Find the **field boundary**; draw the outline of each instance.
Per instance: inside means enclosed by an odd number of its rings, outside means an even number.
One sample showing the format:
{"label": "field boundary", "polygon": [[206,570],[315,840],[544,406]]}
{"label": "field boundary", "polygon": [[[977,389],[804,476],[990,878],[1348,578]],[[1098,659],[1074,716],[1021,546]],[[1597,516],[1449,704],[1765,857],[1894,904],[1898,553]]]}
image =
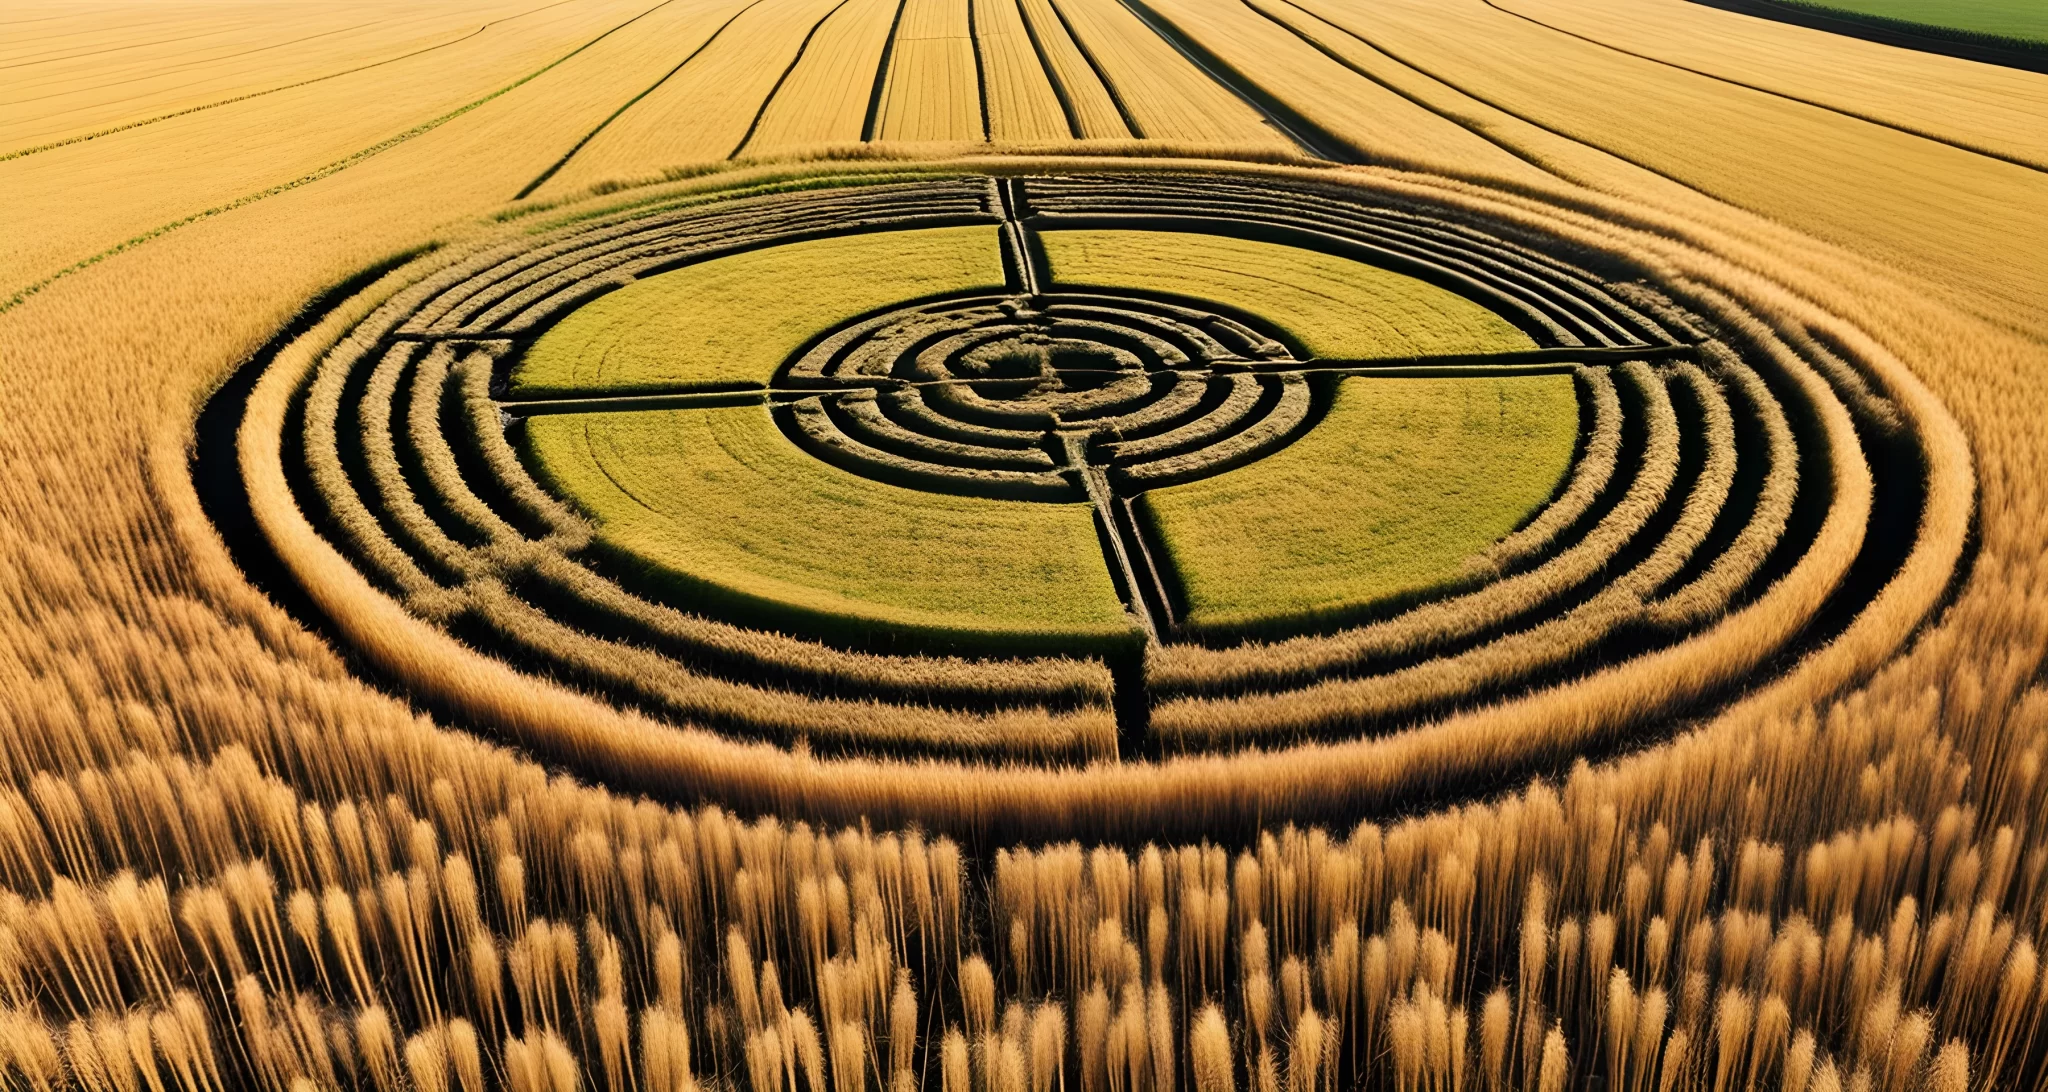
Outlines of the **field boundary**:
{"label": "field boundary", "polygon": [[1880,44],[2039,73],[2048,73],[2048,45],[1874,15],[1868,15],[1791,0],[1688,0],[1707,7],[1833,33]]}

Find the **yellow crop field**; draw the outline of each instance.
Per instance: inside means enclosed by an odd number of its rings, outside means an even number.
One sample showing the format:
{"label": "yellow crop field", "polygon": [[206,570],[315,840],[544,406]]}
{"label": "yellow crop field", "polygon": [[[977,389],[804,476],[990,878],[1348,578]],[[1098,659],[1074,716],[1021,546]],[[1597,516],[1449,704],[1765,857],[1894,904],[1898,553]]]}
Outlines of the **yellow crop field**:
{"label": "yellow crop field", "polygon": [[1114,0],[1047,0],[1049,6],[1122,110],[1133,135],[1178,143],[1218,142],[1254,146],[1285,146],[1287,142],[1258,111],[1208,76],[1150,28],[1135,11]]}
{"label": "yellow crop field", "polygon": [[1016,0],[972,0],[975,17],[975,37],[980,51],[991,140],[1024,144],[1060,141],[1077,135],[1067,116],[1068,109],[1040,53],[1045,46],[1026,22],[1022,5]]}
{"label": "yellow crop field", "polygon": [[933,141],[976,141],[986,138],[981,71],[969,5],[948,0],[902,0],[879,104],[878,137],[884,140]]}
{"label": "yellow crop field", "polygon": [[532,22],[534,5],[510,3],[419,8],[400,4],[373,4],[342,12],[302,4],[175,5],[125,12],[56,4],[19,21],[21,33],[9,41],[5,60],[17,73],[0,138],[8,149],[83,138],[179,113],[195,112],[245,98],[273,94],[294,85],[337,78],[363,68],[394,64],[416,53],[442,52],[501,23]]}
{"label": "yellow crop field", "polygon": [[771,155],[796,149],[856,144],[864,139],[875,74],[890,40],[890,34],[901,0],[852,0],[825,18],[759,116],[756,128],[739,148],[740,155]]}
{"label": "yellow crop field", "polygon": [[1763,0],[389,0],[20,0],[0,11],[0,1088],[80,1092],[1994,1092],[2048,1087],[2048,428],[2048,76],[2026,46]]}
{"label": "yellow crop field", "polygon": [[1041,61],[1064,106],[1072,113],[1070,124],[1079,130],[1078,136],[1084,139],[1129,139],[1140,135],[1133,130],[1126,111],[1106,84],[1100,65],[1082,50],[1063,14],[1048,0],[1019,0],[1018,6],[1027,32],[1041,56]]}
{"label": "yellow crop field", "polygon": [[662,39],[670,63],[633,98],[594,128],[532,192],[543,197],[579,193],[597,182],[673,164],[728,158],[738,153],[784,73],[799,60],[805,42],[838,7],[838,0],[764,0],[760,3],[733,1],[714,8],[693,8],[701,22],[694,35]]}
{"label": "yellow crop field", "polygon": [[[0,163],[11,199],[6,204],[0,267],[15,288],[187,215],[326,170],[415,127],[449,117],[525,78],[547,79],[541,69],[555,62],[599,61],[592,53],[612,53],[598,37],[643,10],[620,4],[533,23],[518,21],[502,25],[498,42],[489,34],[380,68],[339,77],[46,149],[31,138],[7,151],[32,152]],[[341,102],[357,103],[319,127],[289,129],[286,122]],[[145,180],[113,166],[132,157],[157,165]]]}

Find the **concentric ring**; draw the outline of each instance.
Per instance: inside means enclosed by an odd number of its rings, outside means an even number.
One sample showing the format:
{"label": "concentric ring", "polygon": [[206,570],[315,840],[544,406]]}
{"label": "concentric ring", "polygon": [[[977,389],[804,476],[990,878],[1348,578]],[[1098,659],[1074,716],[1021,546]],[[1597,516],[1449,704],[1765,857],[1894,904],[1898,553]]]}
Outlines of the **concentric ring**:
{"label": "concentric ring", "polygon": [[[1658,280],[1629,262],[1464,209],[1275,176],[1158,174],[939,179],[678,201],[566,222],[471,253],[420,260],[328,316],[316,336],[268,361],[241,436],[253,505],[282,562],[313,589],[331,552],[414,621],[526,679],[533,695],[582,691],[631,710],[654,736],[665,723],[846,762],[871,754],[1055,767],[1104,760],[1142,769],[1187,752],[1212,754],[1409,735],[1482,706],[1532,709],[1531,734],[1580,680],[1645,663],[1688,681],[1621,708],[1588,706],[1576,738],[1619,739],[1630,727],[1710,707],[1841,633],[1906,560],[1913,541],[1868,531],[1916,525],[1926,494],[1921,426],[1877,375],[1823,328],[1752,313],[1716,285]],[[697,578],[660,579],[535,447],[549,422],[660,414],[765,413],[780,441],[819,465],[890,490],[1090,518],[1123,622],[973,640],[913,621],[830,625]],[[541,338],[605,294],[681,269],[817,240],[971,227],[996,230],[1002,281],[864,310],[814,333],[758,381],[522,391],[517,375]],[[1293,519],[1386,480],[1333,478],[1390,416],[1459,399],[1536,397],[1570,408],[1557,474],[1536,504],[1447,569],[1354,595],[1293,593],[1286,567],[1240,549],[1247,523]],[[1053,244],[1091,232],[1175,233],[1300,252],[1398,274],[1483,308],[1522,341],[1505,349],[1339,352],[1235,300],[1068,274]],[[375,656],[399,684],[463,715],[517,721],[590,714],[489,710],[429,671]],[[580,735],[570,752],[606,771],[649,743],[613,740],[610,731]],[[1729,620],[1765,609],[1785,618],[1738,658],[1725,652]],[[1481,755],[1464,777],[1497,776],[1551,745]],[[1339,554],[1345,530],[1294,532]],[[1481,466],[1455,480],[1483,484],[1501,472]],[[249,452],[277,452],[275,481]],[[747,797],[706,777],[702,792]]]}
{"label": "concentric ring", "polygon": [[829,393],[791,401],[785,429],[807,451],[858,473],[944,491],[1011,499],[1085,500],[1079,472],[1098,465],[1126,489],[1193,480],[1258,458],[1292,439],[1308,421],[1310,397],[1300,375],[1280,370],[1295,360],[1281,340],[1227,315],[1126,296],[1057,292],[944,300],[864,318],[826,337],[782,371],[776,386]]}

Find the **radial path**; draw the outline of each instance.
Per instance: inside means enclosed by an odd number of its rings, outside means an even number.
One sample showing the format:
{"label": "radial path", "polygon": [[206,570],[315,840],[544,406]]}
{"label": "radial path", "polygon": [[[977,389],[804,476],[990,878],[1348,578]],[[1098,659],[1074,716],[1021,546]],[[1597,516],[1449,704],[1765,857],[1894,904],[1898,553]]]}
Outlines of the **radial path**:
{"label": "radial path", "polygon": [[[332,340],[260,359],[241,438],[252,509],[277,557],[346,640],[374,651],[392,686],[518,739],[590,741],[564,689],[730,746],[781,748],[793,756],[1033,765],[1045,772],[1424,736],[1484,715],[1498,738],[1458,760],[1476,783],[1558,757],[1554,739],[1625,741],[1733,700],[1853,625],[1915,550],[1925,501],[1920,432],[1841,340],[1734,305],[1735,290],[1666,282],[1632,261],[1444,204],[1298,179],[1190,172],[869,181],[643,205],[527,229],[472,252],[417,260],[322,328]],[[452,683],[493,670],[532,688],[516,709],[560,724],[513,723]],[[354,599],[328,592],[340,565],[363,582]],[[388,604],[372,623],[350,613],[373,598]]]}
{"label": "radial path", "polygon": [[1132,500],[1146,490],[1198,480],[1262,458],[1289,444],[1313,424],[1316,389],[1347,375],[1472,377],[1545,373],[1573,367],[1601,368],[1630,359],[1691,360],[1695,349],[1685,344],[1608,349],[1554,348],[1429,357],[1322,358],[1304,350],[1254,316],[1230,314],[1198,302],[1110,289],[1053,288],[1022,179],[997,183],[1006,292],[929,300],[861,318],[832,332],[783,366],[769,386],[753,392],[639,393],[498,400],[501,412],[526,416],[771,402],[789,439],[824,461],[882,481],[960,495],[1091,504],[1117,591],[1151,643],[1175,629],[1175,598]]}

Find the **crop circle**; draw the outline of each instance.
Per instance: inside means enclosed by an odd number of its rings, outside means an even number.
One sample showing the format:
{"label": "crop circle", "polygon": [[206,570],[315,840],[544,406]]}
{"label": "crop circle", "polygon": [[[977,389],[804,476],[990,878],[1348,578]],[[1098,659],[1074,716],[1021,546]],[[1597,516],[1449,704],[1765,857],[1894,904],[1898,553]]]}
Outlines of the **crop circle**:
{"label": "crop circle", "polygon": [[[1445,204],[1256,174],[1161,173],[929,179],[688,199],[566,221],[462,256],[423,259],[325,315],[310,339],[267,359],[240,436],[252,505],[279,559],[318,599],[338,557],[443,653],[371,655],[400,686],[478,721],[571,721],[593,707],[533,696],[582,693],[630,711],[625,728],[569,733],[553,751],[612,778],[653,745],[624,737],[674,728],[829,776],[833,767],[1030,770],[1037,786],[1197,761],[1222,794],[1292,749],[1426,738],[1478,710],[1507,710],[1453,777],[1424,777],[1439,794],[1558,758],[1544,702],[1592,680],[1661,672],[1642,698],[1579,714],[1562,754],[1613,745],[1723,703],[1842,632],[1906,561],[1920,517],[1921,434],[1877,378],[1819,331],[1763,321],[1708,285],[1668,282],[1621,257]],[[444,677],[449,646],[521,679],[522,698],[471,698]],[[1729,627],[1766,598],[1779,623],[1731,657]],[[678,791],[762,799],[720,783],[721,758]],[[920,815],[914,791],[898,787],[879,813]],[[1316,808],[1344,811],[1342,777]],[[337,617],[344,639],[387,641]]]}

